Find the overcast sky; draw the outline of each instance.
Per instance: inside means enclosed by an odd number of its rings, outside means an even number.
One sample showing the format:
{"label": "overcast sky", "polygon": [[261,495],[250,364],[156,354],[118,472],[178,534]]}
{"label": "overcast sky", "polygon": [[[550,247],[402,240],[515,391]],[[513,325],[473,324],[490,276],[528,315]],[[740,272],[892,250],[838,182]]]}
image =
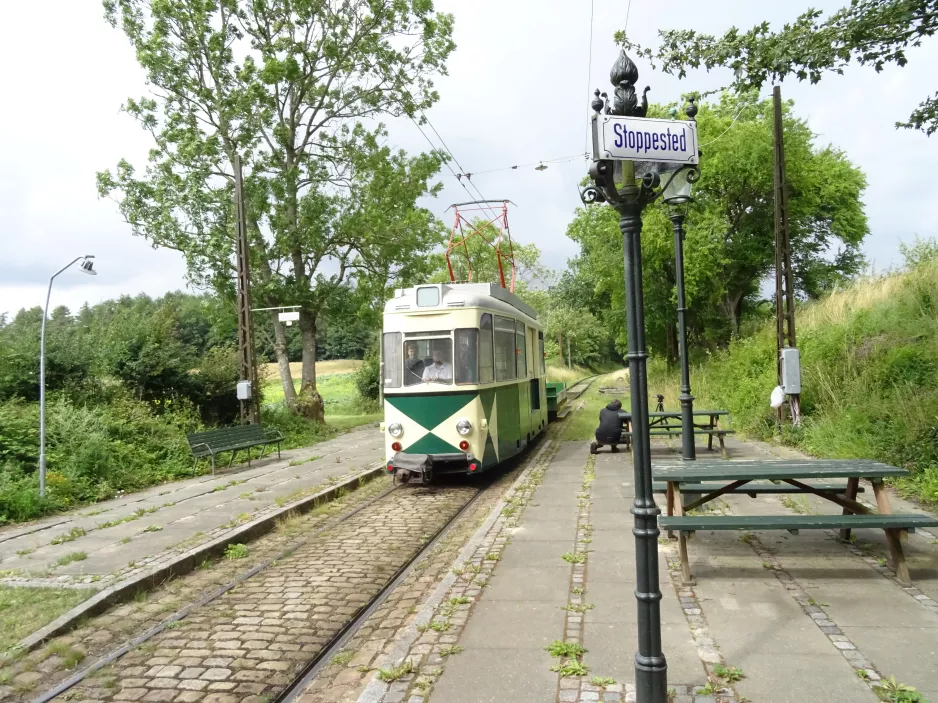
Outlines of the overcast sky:
{"label": "overcast sky", "polygon": [[[100,275],[90,279],[74,269],[57,278],[52,302],[73,308],[123,294],[159,294],[185,286],[183,260],[176,252],[153,249],[122,222],[113,202],[96,197],[94,174],[125,158],[142,167],[149,140],[120,108],[125,99],[145,92],[143,76],[123,35],[106,24],[99,0],[50,0],[44,3],[5,2],[0,29],[3,105],[0,126],[0,313],[43,303],[49,275],[79,254],[95,254]],[[592,88],[609,89],[608,72],[617,52],[611,37],[626,21],[627,0],[595,0],[591,75],[587,76],[590,51],[590,0],[437,0],[438,9],[454,13],[457,49],[449,61],[449,75],[437,81],[442,100],[428,115],[465,170],[477,172],[583,153]],[[938,38],[909,53],[910,65],[876,74],[871,68],[852,67],[844,77],[827,76],[819,86],[785,82],[782,97],[795,100],[797,114],[807,118],[820,143],[834,143],[864,170],[870,183],[865,198],[871,231],[863,250],[878,270],[897,262],[899,242],[938,235],[933,200],[938,138],[894,128],[935,86],[934,66],[938,66]],[[539,245],[549,266],[561,269],[578,248],[563,233],[578,203],[577,184],[587,167],[581,158],[534,171],[533,166],[473,177],[486,198],[511,198],[510,222],[515,240]],[[671,0],[666,3],[633,0],[627,33],[639,43],[654,44],[658,27],[722,32],[732,23],[744,30],[765,19],[778,26],[807,7],[807,3],[755,3],[744,0]],[[639,60],[640,86],[651,85],[653,101],[667,102],[690,90],[706,90],[727,83],[727,74],[693,74],[683,81],[654,72]],[[391,142],[413,152],[428,148],[424,139],[411,122],[391,123]],[[446,175],[442,194],[428,205],[448,223],[447,205],[469,199],[454,177]],[[829,13],[844,2],[816,0],[810,4]]]}

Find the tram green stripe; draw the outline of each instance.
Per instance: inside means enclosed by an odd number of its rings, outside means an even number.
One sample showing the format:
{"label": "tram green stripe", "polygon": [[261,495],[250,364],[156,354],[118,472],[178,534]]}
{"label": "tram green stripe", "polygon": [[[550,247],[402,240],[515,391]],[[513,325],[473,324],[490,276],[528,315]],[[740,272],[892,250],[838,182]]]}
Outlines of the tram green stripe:
{"label": "tram green stripe", "polygon": [[450,444],[432,433],[429,433],[405,449],[406,454],[443,454],[454,453],[458,454],[462,453],[459,448]]}
{"label": "tram green stripe", "polygon": [[409,418],[427,430],[431,430],[443,421],[465,406],[475,398],[477,391],[472,392],[439,395],[433,394],[424,394],[409,396],[385,395],[385,400]]}

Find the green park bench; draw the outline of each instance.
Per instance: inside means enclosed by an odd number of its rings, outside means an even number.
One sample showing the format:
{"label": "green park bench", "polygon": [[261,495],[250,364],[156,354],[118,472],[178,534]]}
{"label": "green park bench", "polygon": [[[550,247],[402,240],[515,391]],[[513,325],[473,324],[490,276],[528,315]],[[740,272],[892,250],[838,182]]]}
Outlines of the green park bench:
{"label": "green park bench", "polygon": [[261,457],[266,453],[266,448],[270,445],[276,444],[279,460],[281,453],[281,443],[284,438],[278,430],[265,430],[261,425],[251,424],[216,429],[207,431],[187,434],[187,440],[196,465],[200,459],[207,457],[211,458],[212,472],[214,476],[216,463],[215,459],[216,455],[226,452],[232,452],[228,467],[230,467],[238,451],[247,450],[249,467],[251,460],[251,447],[262,446]]}
{"label": "green park bench", "polygon": [[[882,478],[908,475],[905,470],[869,460],[825,460],[790,459],[765,461],[754,460],[677,462],[663,462],[653,466],[653,487],[663,487],[667,495],[667,515],[659,518],[659,528],[678,533],[682,576],[685,583],[693,583],[687,551],[687,537],[699,531],[785,530],[797,535],[799,530],[840,530],[840,538],[848,539],[851,529],[884,529],[892,567],[899,581],[907,584],[911,581],[901,544],[901,537],[918,528],[938,526],[938,518],[925,514],[892,512]],[[784,493],[814,494],[844,508],[841,515],[754,515],[686,514],[725,494]],[[877,503],[878,513],[856,500],[862,477],[871,482]],[[848,479],[844,487],[828,479]]]}

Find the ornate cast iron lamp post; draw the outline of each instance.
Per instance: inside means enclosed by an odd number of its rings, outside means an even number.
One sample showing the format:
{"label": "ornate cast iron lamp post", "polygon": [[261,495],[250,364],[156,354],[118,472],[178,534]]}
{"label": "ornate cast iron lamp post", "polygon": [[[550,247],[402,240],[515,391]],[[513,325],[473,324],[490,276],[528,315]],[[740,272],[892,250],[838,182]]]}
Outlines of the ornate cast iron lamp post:
{"label": "ornate cast iron lamp post", "polygon": [[[627,325],[633,441],[633,460],[635,495],[633,506],[637,581],[635,593],[638,611],[638,650],[635,656],[637,699],[640,703],[667,703],[667,663],[662,651],[660,609],[661,594],[658,577],[658,535],[657,517],[661,513],[654,500],[651,469],[642,270],[641,230],[643,209],[663,194],[657,169],[644,173],[640,181],[636,181],[635,161],[600,160],[596,122],[602,114],[629,117],[644,117],[647,111],[646,86],[640,105],[635,89],[638,73],[637,67],[622,50],[612,68],[610,78],[615,89],[613,105],[609,104],[606,94],[596,90],[592,106],[594,112],[594,160],[589,171],[593,184],[582,189],[581,198],[585,204],[607,202],[620,214],[619,226],[623,237]],[[681,169],[668,174],[666,190]]]}
{"label": "ornate cast iron lamp post", "polygon": [[[679,397],[682,417],[682,458],[686,461],[696,459],[693,414],[693,402],[694,398],[691,394],[686,324],[685,314],[687,309],[685,300],[683,243],[685,235],[683,227],[687,205],[693,202],[691,191],[692,184],[699,178],[699,170],[684,168],[675,172],[663,191],[663,201],[672,208],[669,217],[673,225],[675,253],[675,268],[678,322],[678,341],[681,369],[681,393]],[[692,99],[684,112],[693,120],[698,110]]]}

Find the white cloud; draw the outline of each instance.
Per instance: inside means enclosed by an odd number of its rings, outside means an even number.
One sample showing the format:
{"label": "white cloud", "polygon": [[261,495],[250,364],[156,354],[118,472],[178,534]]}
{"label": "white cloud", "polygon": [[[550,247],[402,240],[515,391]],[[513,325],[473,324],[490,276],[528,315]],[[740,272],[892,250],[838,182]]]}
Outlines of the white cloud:
{"label": "white cloud", "polygon": [[[58,279],[52,301],[76,307],[120,294],[157,293],[184,287],[184,265],[178,253],[152,250],[145,241],[132,237],[112,202],[98,200],[93,175],[124,157],[142,166],[149,143],[132,119],[119,111],[124,99],[145,92],[143,76],[123,35],[106,24],[98,1],[55,0],[44,4],[14,3],[5,9],[0,36],[0,62],[16,68],[5,73],[6,108],[0,116],[0,296],[0,312],[43,303],[48,276],[78,254],[95,253],[101,274],[90,280],[68,272]],[[437,0],[438,9],[455,13],[457,49],[449,63],[449,75],[437,81],[442,100],[428,115],[466,171],[474,172],[584,152],[590,93],[594,87],[609,88],[608,71],[616,55],[611,33],[623,26],[626,4],[618,0],[595,0],[592,73],[587,81],[590,6],[588,0]],[[844,77],[827,76],[818,87],[786,81],[783,91],[822,139],[844,150],[866,172],[870,185],[865,200],[872,232],[863,249],[880,268],[896,260],[898,241],[938,234],[922,184],[929,183],[938,140],[892,127],[935,87],[932,66],[938,65],[938,39],[909,53],[909,66],[877,74],[870,68],[852,67]],[[584,161],[572,161],[538,172],[531,168],[475,176],[474,182],[488,198],[509,198],[518,205],[509,213],[514,237],[523,243],[537,242],[550,265],[561,268],[577,247],[563,235],[578,200],[577,185],[587,169]],[[632,2],[628,32],[639,43],[654,44],[657,27],[722,32],[730,22],[745,29],[765,19],[777,25],[797,15],[790,2],[770,5],[739,0],[673,0],[667,4]],[[663,102],[676,99],[682,91],[718,87],[728,76],[697,72],[684,81],[654,73],[640,61],[640,85],[651,85],[650,99]],[[391,122],[391,141],[413,151],[427,149],[424,139],[410,121]],[[446,175],[444,192],[430,207],[448,223],[447,205],[470,198],[453,177]],[[829,12],[844,3],[827,1],[819,8]],[[22,28],[42,26],[41,35]]]}

